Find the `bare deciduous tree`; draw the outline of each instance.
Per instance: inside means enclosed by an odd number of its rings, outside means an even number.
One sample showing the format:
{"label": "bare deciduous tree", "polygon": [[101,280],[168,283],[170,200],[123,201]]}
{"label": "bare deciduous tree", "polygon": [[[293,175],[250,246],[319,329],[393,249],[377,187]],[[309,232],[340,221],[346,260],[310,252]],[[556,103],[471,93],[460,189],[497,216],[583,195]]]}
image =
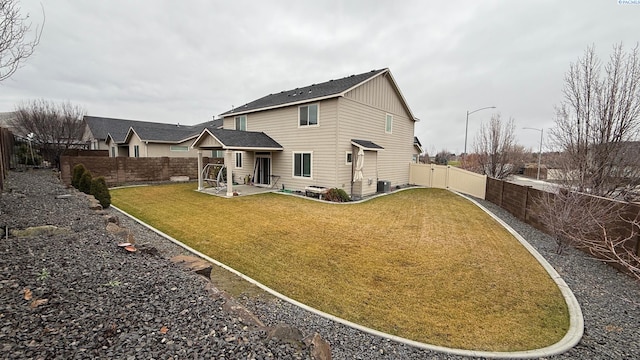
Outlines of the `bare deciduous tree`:
{"label": "bare deciduous tree", "polygon": [[0,0],[0,81],[7,79],[14,73],[27,58],[33,54],[35,48],[39,43],[41,38],[43,27],[36,25],[35,36],[30,41],[27,37],[31,29],[32,24],[28,22],[28,14],[23,16],[16,0]]}
{"label": "bare deciduous tree", "polygon": [[629,190],[640,184],[640,161],[637,152],[640,147],[637,142],[640,126],[640,60],[637,46],[629,52],[625,52],[622,45],[616,45],[603,70],[601,63],[593,47],[587,48],[583,57],[570,65],[569,71],[565,74],[564,99],[556,109],[556,126],[551,132],[551,141],[563,154],[560,162],[564,176],[563,182],[577,190],[607,197],[629,195]]}
{"label": "bare deciduous tree", "polygon": [[534,202],[538,210],[537,213],[539,221],[545,225],[549,233],[553,236],[556,243],[556,253],[561,255],[568,246],[583,247],[585,239],[593,238],[598,235],[601,225],[615,222],[618,217],[619,204],[605,199],[561,188],[558,188],[556,192],[543,192],[539,198],[535,198]]}
{"label": "bare deciduous tree", "polygon": [[31,141],[40,148],[47,160],[57,165],[61,154],[67,149],[84,146],[82,139],[85,129],[83,118],[86,112],[82,107],[66,102],[59,104],[41,99],[23,103],[16,107],[15,118],[12,122],[12,126],[16,129],[18,134],[26,135],[31,134]]}
{"label": "bare deciduous tree", "polygon": [[629,242],[638,236],[639,215],[625,214],[626,209],[634,209],[625,202],[636,196],[632,191],[640,182],[640,170],[638,133],[640,128],[640,62],[637,46],[629,52],[624,51],[622,45],[617,45],[603,69],[593,47],[587,48],[583,57],[571,64],[565,76],[564,99],[557,109],[556,126],[551,132],[551,142],[561,151],[555,159],[563,175],[557,192],[542,195],[537,201],[539,218],[556,239],[558,254],[568,245],[580,248],[605,261],[615,263],[640,280],[640,257],[637,250],[629,247]]}
{"label": "bare deciduous tree", "polygon": [[483,122],[474,142],[474,151],[476,154],[477,166],[474,170],[493,178],[499,179],[503,179],[514,173],[524,163],[525,151],[524,147],[517,145],[514,134],[515,126],[514,119],[510,118],[506,123],[501,118],[500,114],[493,114],[488,125]]}
{"label": "bare deciduous tree", "polygon": [[569,245],[583,250],[591,254],[596,258],[603,261],[616,264],[640,281],[640,255],[638,251],[638,244],[632,247],[640,232],[640,214],[631,214],[627,211],[625,216],[625,204],[627,203],[562,189],[557,193],[545,193],[535,202],[545,210],[539,214],[539,218],[547,227],[556,241],[556,253],[561,254]]}

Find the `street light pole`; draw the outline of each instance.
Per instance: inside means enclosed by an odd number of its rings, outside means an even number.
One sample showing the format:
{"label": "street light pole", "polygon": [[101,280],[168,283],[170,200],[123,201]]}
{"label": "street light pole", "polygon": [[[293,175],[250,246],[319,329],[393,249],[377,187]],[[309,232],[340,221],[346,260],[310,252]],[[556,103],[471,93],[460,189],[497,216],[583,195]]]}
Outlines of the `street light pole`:
{"label": "street light pole", "polygon": [[478,109],[471,111],[471,112],[467,110],[466,115],[465,135],[464,151],[464,155],[466,158],[467,150],[467,141],[468,127],[468,123],[469,115],[482,110],[489,109],[494,109],[497,107],[493,106],[489,106],[491,107],[486,107]]}
{"label": "street light pole", "polygon": [[540,131],[540,140],[539,147],[537,175],[537,180],[541,179],[540,178],[541,158],[541,154],[543,138],[543,128],[540,129],[536,128],[527,127],[523,127],[523,129],[528,129],[533,130]]}

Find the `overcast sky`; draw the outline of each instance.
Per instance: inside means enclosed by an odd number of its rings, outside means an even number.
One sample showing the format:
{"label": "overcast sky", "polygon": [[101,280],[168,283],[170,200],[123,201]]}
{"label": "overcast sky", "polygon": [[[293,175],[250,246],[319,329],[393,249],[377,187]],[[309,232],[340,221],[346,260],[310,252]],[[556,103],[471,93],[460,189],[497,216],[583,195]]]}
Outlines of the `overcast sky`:
{"label": "overcast sky", "polygon": [[[46,21],[40,46],[26,64],[11,78],[0,83],[0,112],[12,111],[20,101],[42,98],[57,101],[68,101],[84,107],[89,115],[184,124],[198,124],[232,108],[269,94],[381,68],[389,68],[415,116],[421,120],[416,125],[416,135],[430,154],[446,149],[456,154],[463,152],[466,112],[493,105],[503,118],[515,118],[518,142],[537,151],[541,132],[521,127],[552,128],[555,107],[562,99],[563,77],[568,68],[592,43],[604,61],[608,58],[613,45],[619,42],[632,49],[640,39],[640,5],[620,5],[618,0],[426,1],[216,1],[102,0],[84,1],[42,0]],[[468,147],[469,151],[482,122],[488,121],[494,109],[479,111],[469,116]],[[21,6],[35,26],[44,20],[39,1],[21,0]]]}

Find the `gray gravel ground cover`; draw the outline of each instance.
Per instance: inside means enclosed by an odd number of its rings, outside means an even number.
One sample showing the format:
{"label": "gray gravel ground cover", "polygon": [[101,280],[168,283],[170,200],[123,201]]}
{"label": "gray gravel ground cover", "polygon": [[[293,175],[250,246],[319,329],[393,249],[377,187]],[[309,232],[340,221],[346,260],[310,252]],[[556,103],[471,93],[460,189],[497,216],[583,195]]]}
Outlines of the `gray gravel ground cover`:
{"label": "gray gravel ground cover", "polygon": [[[0,203],[0,225],[21,229],[32,226],[51,225],[67,228],[68,232],[43,234],[24,238],[11,237],[0,241],[0,358],[98,358],[163,359],[174,358],[257,359],[274,358],[289,359],[308,358],[308,352],[289,343],[268,338],[263,330],[249,328],[223,309],[224,300],[205,289],[205,279],[171,264],[166,258],[185,252],[182,248],[119,214],[121,225],[131,230],[139,246],[157,249],[157,254],[138,252],[131,255],[116,246],[121,238],[106,231],[103,216],[88,209],[88,203],[83,196],[63,187],[50,170],[10,173]],[[509,224],[534,246],[561,275],[574,292],[581,305],[585,319],[585,336],[575,348],[551,359],[640,359],[640,322],[638,318],[640,288],[637,282],[581,252],[570,249],[563,255],[556,255],[553,241],[546,235],[524,224],[493,204],[480,202]],[[333,359],[460,359],[464,357],[418,349],[374,336],[328,320],[277,299],[266,296],[239,296],[238,300],[270,327],[284,322],[300,329],[305,335],[318,333],[331,344]],[[25,288],[31,290],[32,300],[25,300]],[[48,300],[32,308],[34,300]],[[56,195],[73,194],[68,198],[56,199]]]}

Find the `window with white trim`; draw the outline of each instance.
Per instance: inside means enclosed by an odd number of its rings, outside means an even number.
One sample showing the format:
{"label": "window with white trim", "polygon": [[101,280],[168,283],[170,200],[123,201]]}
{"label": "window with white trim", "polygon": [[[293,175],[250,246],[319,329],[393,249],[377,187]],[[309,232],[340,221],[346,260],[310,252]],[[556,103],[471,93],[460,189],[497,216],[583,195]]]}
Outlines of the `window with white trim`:
{"label": "window with white trim", "polygon": [[387,114],[386,115],[385,128],[385,132],[391,134],[392,132],[393,115]]}
{"label": "window with white trim", "polygon": [[243,153],[241,152],[236,152],[235,155],[235,168],[241,169],[243,166]]}
{"label": "window with white trim", "polygon": [[299,106],[299,127],[314,126],[318,126],[318,104],[313,104],[309,105]]}
{"label": "window with white trim", "polygon": [[116,149],[115,147],[111,147],[111,157],[116,157]]}
{"label": "window with white trim", "polygon": [[235,119],[235,130],[246,131],[246,127],[247,119],[246,115],[242,115],[240,116],[236,116]]}
{"label": "window with white trim", "polygon": [[224,158],[224,150],[212,150],[212,157],[215,158]]}
{"label": "window with white trim", "polygon": [[134,145],[134,157],[138,158],[140,156],[139,145]]}
{"label": "window with white trim", "polygon": [[189,150],[188,146],[184,146],[172,145],[170,147],[170,151],[185,152]]}
{"label": "window with white trim", "polygon": [[347,165],[351,165],[352,163],[352,153],[353,152],[350,151],[346,152],[345,164]]}
{"label": "window with white trim", "polygon": [[293,155],[294,159],[293,170],[293,177],[312,178],[312,152],[294,152]]}

